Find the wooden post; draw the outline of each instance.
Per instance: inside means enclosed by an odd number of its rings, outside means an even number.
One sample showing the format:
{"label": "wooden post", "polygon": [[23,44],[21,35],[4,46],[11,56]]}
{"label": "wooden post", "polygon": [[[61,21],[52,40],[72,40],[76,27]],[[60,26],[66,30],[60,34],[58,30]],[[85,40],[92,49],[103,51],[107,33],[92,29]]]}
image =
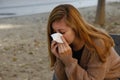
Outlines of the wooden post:
{"label": "wooden post", "polygon": [[102,26],[103,24],[104,26],[105,20],[105,0],[98,0],[97,9],[96,15],[95,22],[96,23]]}

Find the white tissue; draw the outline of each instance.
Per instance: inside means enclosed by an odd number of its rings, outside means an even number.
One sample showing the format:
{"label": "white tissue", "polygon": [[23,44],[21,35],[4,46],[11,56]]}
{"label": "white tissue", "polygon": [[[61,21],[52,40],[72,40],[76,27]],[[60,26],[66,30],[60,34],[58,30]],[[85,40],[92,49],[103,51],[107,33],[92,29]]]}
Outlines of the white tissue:
{"label": "white tissue", "polygon": [[63,43],[62,39],[61,38],[62,34],[58,33],[55,33],[50,36],[54,39],[53,40],[59,43]]}

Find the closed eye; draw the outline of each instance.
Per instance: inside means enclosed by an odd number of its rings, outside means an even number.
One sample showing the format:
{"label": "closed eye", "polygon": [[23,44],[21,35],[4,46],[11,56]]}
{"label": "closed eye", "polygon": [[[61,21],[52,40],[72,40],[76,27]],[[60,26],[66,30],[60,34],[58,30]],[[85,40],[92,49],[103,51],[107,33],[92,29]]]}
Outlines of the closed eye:
{"label": "closed eye", "polygon": [[65,32],[60,32],[61,34],[65,34]]}

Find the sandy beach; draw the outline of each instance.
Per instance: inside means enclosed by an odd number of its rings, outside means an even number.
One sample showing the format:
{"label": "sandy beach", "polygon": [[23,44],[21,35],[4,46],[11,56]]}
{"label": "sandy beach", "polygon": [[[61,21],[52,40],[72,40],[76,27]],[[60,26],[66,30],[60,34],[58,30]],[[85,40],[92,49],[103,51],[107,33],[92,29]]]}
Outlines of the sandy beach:
{"label": "sandy beach", "polygon": [[[46,29],[49,13],[39,13],[41,14],[28,15],[15,17],[5,18],[1,18],[0,21],[0,80],[52,80],[52,71],[50,71],[49,62],[49,60],[47,48],[47,42]],[[96,12],[96,6],[87,8],[80,8],[79,10],[83,17],[91,24],[92,24],[97,27],[101,28],[105,30],[109,33],[116,34],[120,34],[120,2],[113,2],[115,3],[110,3],[106,5],[106,22],[104,26],[100,26],[94,23]]]}

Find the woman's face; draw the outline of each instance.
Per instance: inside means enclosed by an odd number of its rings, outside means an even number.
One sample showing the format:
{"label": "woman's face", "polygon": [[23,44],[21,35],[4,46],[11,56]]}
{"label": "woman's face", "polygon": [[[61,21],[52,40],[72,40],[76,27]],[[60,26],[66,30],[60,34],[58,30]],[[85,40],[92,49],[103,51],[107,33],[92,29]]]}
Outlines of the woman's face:
{"label": "woman's face", "polygon": [[62,34],[65,39],[70,46],[71,42],[72,44],[75,38],[75,33],[72,29],[72,28],[67,25],[66,24],[64,20],[64,19],[59,20],[61,21],[57,21],[53,22],[52,27],[55,33],[57,32]]}

